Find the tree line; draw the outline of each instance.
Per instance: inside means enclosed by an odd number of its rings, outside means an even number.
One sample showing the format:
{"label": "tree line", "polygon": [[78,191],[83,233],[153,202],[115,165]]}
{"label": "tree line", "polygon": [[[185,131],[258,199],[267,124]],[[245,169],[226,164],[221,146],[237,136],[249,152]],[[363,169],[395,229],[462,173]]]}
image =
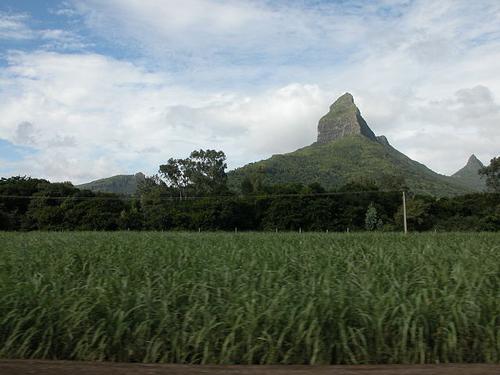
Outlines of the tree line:
{"label": "tree line", "polygon": [[443,198],[411,194],[401,177],[392,179],[385,187],[368,180],[353,181],[338,189],[326,191],[319,183],[267,185],[259,174],[246,176],[237,190],[228,188],[226,157],[222,151],[198,150],[185,159],[171,159],[159,167],[158,174],[144,179],[134,197],[80,190],[69,183],[51,183],[46,180],[19,176],[0,179],[0,230],[200,230],[297,231],[358,231],[365,230],[402,231],[403,219],[401,192],[408,192],[407,208],[408,228],[414,231],[436,230],[441,231],[500,231],[500,158],[495,158],[481,171],[485,176],[490,192]]}

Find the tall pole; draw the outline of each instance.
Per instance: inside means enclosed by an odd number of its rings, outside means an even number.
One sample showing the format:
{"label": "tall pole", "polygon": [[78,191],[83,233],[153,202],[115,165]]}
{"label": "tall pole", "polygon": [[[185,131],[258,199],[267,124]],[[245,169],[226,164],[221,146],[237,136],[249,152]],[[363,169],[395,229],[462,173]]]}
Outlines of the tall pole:
{"label": "tall pole", "polygon": [[405,193],[404,190],[402,194],[403,204],[403,211],[404,229],[404,233],[407,234],[407,221],[406,204],[406,200]]}

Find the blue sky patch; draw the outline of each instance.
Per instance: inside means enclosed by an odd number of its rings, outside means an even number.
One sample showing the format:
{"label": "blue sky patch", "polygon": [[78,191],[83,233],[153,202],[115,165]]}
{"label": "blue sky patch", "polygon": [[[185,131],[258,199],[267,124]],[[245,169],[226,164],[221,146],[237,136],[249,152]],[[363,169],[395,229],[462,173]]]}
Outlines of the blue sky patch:
{"label": "blue sky patch", "polygon": [[35,149],[30,147],[22,146],[15,145],[8,141],[0,138],[0,159],[6,161],[13,162],[21,160],[29,156],[31,156],[39,152]]}
{"label": "blue sky patch", "polygon": [[[18,146],[0,139],[0,160],[12,167],[12,174],[37,174],[52,180],[81,182],[114,174],[156,171],[159,165],[172,157],[184,157],[197,148],[221,149],[228,155],[228,165],[235,167],[276,154],[292,151],[315,141],[318,120],[339,95],[350,91],[375,133],[386,135],[393,146],[439,172],[452,173],[459,169],[473,152],[485,162],[499,153],[500,133],[500,72],[498,68],[500,45],[500,2],[496,0],[390,0],[161,0],[0,0],[0,134],[15,134],[20,124],[29,121],[37,131],[37,149]],[[34,154],[33,167],[22,160]]]}

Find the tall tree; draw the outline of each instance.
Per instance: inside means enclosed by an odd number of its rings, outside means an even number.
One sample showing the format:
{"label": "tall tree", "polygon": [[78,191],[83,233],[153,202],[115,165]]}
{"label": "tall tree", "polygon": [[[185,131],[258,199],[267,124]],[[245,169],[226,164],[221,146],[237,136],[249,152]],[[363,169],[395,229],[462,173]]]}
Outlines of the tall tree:
{"label": "tall tree", "polygon": [[369,231],[373,231],[374,230],[379,229],[382,227],[383,223],[382,221],[378,216],[377,210],[373,203],[370,203],[366,212],[365,219],[365,229]]}
{"label": "tall tree", "polygon": [[499,157],[495,157],[490,161],[490,165],[481,169],[479,172],[482,176],[483,174],[486,178],[486,184],[489,190],[495,192],[500,192],[500,155]]}
{"label": "tall tree", "polygon": [[161,165],[159,171],[160,175],[165,179],[167,185],[176,189],[179,193],[180,198],[188,197],[188,193],[203,196],[210,196],[224,194],[228,193],[227,182],[227,177],[225,171],[227,167],[225,154],[221,151],[200,149],[192,152],[188,158],[184,159],[169,159],[167,164]]}
{"label": "tall tree", "polygon": [[227,168],[226,157],[223,151],[209,150],[204,150],[200,149],[192,152],[190,155],[188,165],[188,177],[195,189],[195,193],[201,195],[215,195],[227,193],[227,176],[224,170]]}
{"label": "tall tree", "polygon": [[175,188],[178,192],[180,198],[187,197],[187,191],[189,186],[191,182],[189,177],[191,173],[190,171],[192,168],[191,161],[188,159],[176,159],[170,158],[166,164],[160,166],[159,170],[159,174],[166,180],[166,184],[171,187]]}

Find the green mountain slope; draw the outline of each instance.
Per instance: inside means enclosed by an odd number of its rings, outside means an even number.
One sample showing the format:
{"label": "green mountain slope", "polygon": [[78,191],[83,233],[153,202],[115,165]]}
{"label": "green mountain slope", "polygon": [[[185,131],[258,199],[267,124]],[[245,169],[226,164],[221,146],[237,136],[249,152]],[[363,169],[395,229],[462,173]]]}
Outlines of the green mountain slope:
{"label": "green mountain slope", "polygon": [[473,154],[468,160],[467,164],[462,168],[451,176],[453,178],[463,184],[471,188],[476,190],[483,191],[486,189],[486,179],[479,174],[479,170],[484,167],[483,163]]}
{"label": "green mountain slope", "polygon": [[[329,112],[319,120],[317,142],[311,145],[287,154],[275,155],[266,160],[255,162],[229,172],[228,177],[229,185],[232,189],[239,190],[241,183],[247,176],[251,178],[257,175],[267,184],[301,183],[306,185],[317,182],[328,189],[334,189],[353,181],[370,180],[387,189],[401,188],[403,182],[412,192],[442,196],[457,195],[484,190],[484,182],[477,179],[477,171],[483,164],[476,158],[472,156],[467,165],[451,177],[438,174],[423,165],[411,159],[391,146],[385,136],[376,136],[362,116],[351,94],[345,93],[330,106]],[[120,175],[77,186],[95,191],[129,194],[135,194],[139,180],[146,178],[140,173],[135,175]]]}
{"label": "green mountain slope", "polygon": [[465,186],[452,178],[435,173],[424,165],[412,160],[388,144],[371,140],[361,135],[352,135],[324,144],[317,143],[287,154],[273,156],[269,159],[247,165],[230,172],[229,176],[230,184],[235,187],[240,185],[244,177],[259,174],[263,175],[263,181],[270,184],[293,183],[309,184],[313,182],[318,182],[329,189],[339,187],[353,180],[364,179],[374,180],[384,187],[386,182],[394,176],[404,178],[407,185],[412,191],[440,196],[445,196],[461,194],[473,191],[470,187]]}
{"label": "green mountain slope", "polygon": [[229,177],[230,185],[234,188],[239,187],[245,176],[259,175],[266,184],[300,183],[305,184],[317,182],[329,189],[334,189],[353,181],[370,180],[377,182],[382,188],[392,189],[403,181],[413,192],[441,196],[462,194],[479,190],[474,186],[468,184],[460,179],[437,174],[422,164],[412,160],[391,146],[384,136],[376,136],[361,115],[351,94],[345,93],[331,105],[328,113],[319,120],[317,142],[293,152],[281,155],[274,155],[269,159],[247,165],[230,172]]}
{"label": "green mountain slope", "polygon": [[120,194],[131,195],[135,194],[137,190],[138,183],[146,178],[143,173],[138,173],[134,175],[119,175],[94,181],[76,186],[78,188],[84,190],[89,190],[97,192],[104,192]]}

